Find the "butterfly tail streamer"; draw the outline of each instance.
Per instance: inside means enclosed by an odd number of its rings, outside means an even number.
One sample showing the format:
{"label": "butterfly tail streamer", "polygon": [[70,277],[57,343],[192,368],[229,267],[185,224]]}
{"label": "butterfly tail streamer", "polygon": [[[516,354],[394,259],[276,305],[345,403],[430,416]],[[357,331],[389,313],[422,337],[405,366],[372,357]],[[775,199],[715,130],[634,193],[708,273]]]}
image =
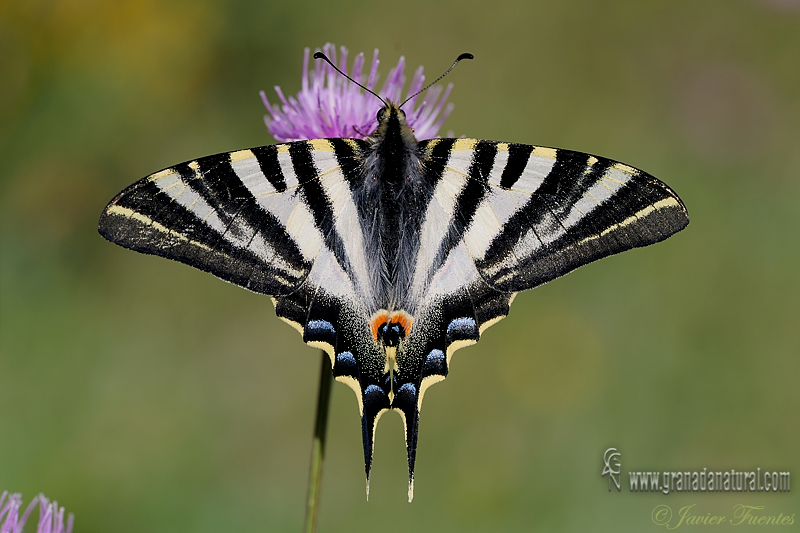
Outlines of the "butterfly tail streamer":
{"label": "butterfly tail streamer", "polygon": [[367,501],[369,498],[369,485],[373,455],[374,449],[375,429],[379,419],[385,411],[390,408],[390,404],[389,399],[385,392],[378,385],[369,385],[362,391],[362,400],[363,410],[361,419],[362,423],[362,433],[365,463],[366,483],[366,489]]}
{"label": "butterfly tail streamer", "polygon": [[394,399],[393,406],[402,416],[405,428],[409,478],[408,485],[408,499],[409,503],[413,500],[414,486],[414,475],[419,422],[418,395],[418,390],[412,383],[407,383],[400,387],[397,394]]}

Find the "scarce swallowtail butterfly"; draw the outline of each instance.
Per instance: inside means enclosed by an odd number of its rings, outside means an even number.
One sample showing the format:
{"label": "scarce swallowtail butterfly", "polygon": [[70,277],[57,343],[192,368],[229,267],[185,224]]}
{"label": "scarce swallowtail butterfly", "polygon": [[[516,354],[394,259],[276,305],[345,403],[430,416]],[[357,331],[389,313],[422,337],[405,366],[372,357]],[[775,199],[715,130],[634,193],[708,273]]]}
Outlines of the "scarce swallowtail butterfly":
{"label": "scarce swallowtail butterfly", "polygon": [[376,423],[385,410],[397,410],[404,421],[411,501],[420,412],[425,389],[447,377],[453,351],[478,341],[484,330],[506,316],[516,293],[536,287],[597,259],[664,240],[688,225],[688,214],[680,198],[665,184],[645,172],[612,160],[574,151],[521,144],[462,138],[439,138],[417,142],[400,105],[385,101],[377,113],[377,129],[366,139],[333,138],[291,142],[212,155],[173,166],[141,179],[118,194],[103,211],[98,228],[103,237],[126,248],[183,262],[249,290],[271,296],[278,316],[296,328],[309,345],[320,347],[330,356],[334,377],[354,389],[361,414],[366,476],[369,483]]}

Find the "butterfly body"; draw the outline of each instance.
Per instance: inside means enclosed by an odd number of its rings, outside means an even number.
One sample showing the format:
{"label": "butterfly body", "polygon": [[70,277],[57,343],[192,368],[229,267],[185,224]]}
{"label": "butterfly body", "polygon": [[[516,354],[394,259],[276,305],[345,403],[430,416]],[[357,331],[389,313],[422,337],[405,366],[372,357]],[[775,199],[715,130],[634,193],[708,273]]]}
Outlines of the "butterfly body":
{"label": "butterfly body", "polygon": [[267,146],[206,157],[169,168],[145,178],[125,189],[107,207],[100,220],[100,234],[122,246],[184,262],[248,289],[272,296],[277,315],[298,329],[306,343],[323,348],[331,358],[334,376],[354,389],[361,413],[366,475],[369,482],[376,423],[385,410],[398,410],[405,423],[411,500],[420,408],[426,387],[447,377],[452,352],[477,341],[486,328],[506,316],[515,293],[534,287],[601,257],[662,240],[689,224],[685,206],[670,188],[646,173],[623,164],[579,152],[474,139],[434,139],[417,142],[399,106],[389,103],[379,111],[377,131],[367,139],[320,139]]}

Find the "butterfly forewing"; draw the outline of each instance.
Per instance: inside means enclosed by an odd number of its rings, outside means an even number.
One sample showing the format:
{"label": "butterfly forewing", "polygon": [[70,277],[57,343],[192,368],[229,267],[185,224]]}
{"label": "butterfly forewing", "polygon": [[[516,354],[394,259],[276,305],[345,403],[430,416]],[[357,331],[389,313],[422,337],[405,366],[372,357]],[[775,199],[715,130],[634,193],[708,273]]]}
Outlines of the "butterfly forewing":
{"label": "butterfly forewing", "polygon": [[[681,201],[670,188],[650,175],[626,165],[606,159],[572,151],[522,145],[460,139],[452,150],[447,165],[466,190],[469,183],[480,183],[464,202],[459,202],[450,227],[467,228],[459,232],[481,276],[492,288],[506,292],[516,292],[532,288],[594,260],[632,248],[645,246],[662,240],[688,225],[688,217]],[[441,253],[429,268],[436,270],[445,256]],[[454,195],[449,192],[444,201],[450,202]],[[444,239],[454,241],[452,234]]]}
{"label": "butterfly forewing", "polygon": [[[264,177],[257,186],[249,187],[254,173],[259,172],[256,157],[249,151],[249,155],[250,166],[242,166],[242,152],[214,155],[165,169],[143,179],[124,190],[108,205],[100,220],[100,233],[109,240],[137,251],[158,255],[186,263],[253,291],[272,295],[292,292],[308,275],[317,252],[314,241],[299,243],[274,211],[264,207],[279,191]],[[296,187],[284,196],[296,196]]]}

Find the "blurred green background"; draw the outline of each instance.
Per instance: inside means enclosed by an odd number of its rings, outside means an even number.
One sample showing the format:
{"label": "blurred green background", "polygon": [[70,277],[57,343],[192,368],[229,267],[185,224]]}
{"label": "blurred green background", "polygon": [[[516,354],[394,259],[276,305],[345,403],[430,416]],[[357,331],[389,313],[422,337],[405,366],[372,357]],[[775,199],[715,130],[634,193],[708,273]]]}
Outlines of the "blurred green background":
{"label": "blurred green background", "polygon": [[[794,0],[659,0],[528,2],[330,2],[30,0],[0,3],[0,223],[0,488],[23,492],[26,502],[41,490],[76,514],[76,532],[297,531],[302,525],[320,352],[304,345],[295,331],[275,318],[270,301],[180,264],[127,251],[102,240],[95,228],[101,209],[121,188],[158,169],[203,155],[274,142],[263,125],[259,90],[279,85],[290,95],[299,89],[303,48],[333,42],[355,53],[380,48],[383,77],[401,56],[437,76],[464,50],[476,55],[450,75],[456,109],[444,127],[457,135],[568,148],[607,156],[647,170],[671,185],[686,202],[692,221],[687,230],[661,244],[606,259],[517,298],[510,316],[454,357],[449,379],[428,391],[422,416],[414,503],[406,503],[406,464],[400,417],[387,414],[378,428],[370,501],[365,501],[359,410],[352,391],[339,383],[334,386],[319,531],[659,531],[650,516],[655,505],[696,505],[694,512],[731,515],[734,504],[765,505],[764,514],[800,514],[800,422],[800,178],[800,1]],[[622,452],[623,483],[629,470],[769,469],[793,472],[796,490],[787,494],[611,494],[601,473],[603,452],[612,445]]]}

